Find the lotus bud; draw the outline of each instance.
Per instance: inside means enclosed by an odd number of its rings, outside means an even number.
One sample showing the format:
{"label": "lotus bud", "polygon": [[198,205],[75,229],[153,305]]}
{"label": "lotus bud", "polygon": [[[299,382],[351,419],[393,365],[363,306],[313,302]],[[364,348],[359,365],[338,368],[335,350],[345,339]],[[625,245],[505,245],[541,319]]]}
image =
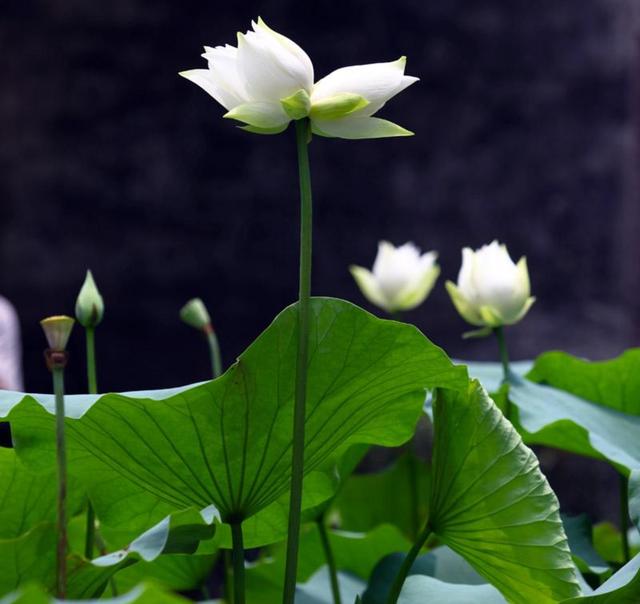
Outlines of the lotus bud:
{"label": "lotus bud", "polygon": [[200,298],[194,298],[187,302],[180,311],[180,318],[187,324],[200,331],[208,332],[212,329],[210,316],[203,302]]}
{"label": "lotus bud", "polygon": [[66,348],[73,326],[75,322],[73,318],[62,315],[60,316],[52,316],[45,319],[40,322],[48,342],[49,349],[54,352],[64,352]]}
{"label": "lotus bud", "polygon": [[390,242],[380,241],[378,252],[371,271],[358,265],[349,268],[363,294],[371,303],[390,313],[413,309],[424,301],[432,289],[440,272],[440,268],[436,263],[437,253],[432,251],[421,255],[420,250],[410,242],[396,248]]}
{"label": "lotus bud", "polygon": [[465,247],[462,252],[462,264],[456,285],[449,280],[446,284],[447,290],[456,308],[462,317],[469,323],[476,326],[492,328],[515,324],[523,318],[535,301],[530,295],[530,284],[526,258],[522,257],[517,264],[513,262],[505,246],[494,240],[491,244],[486,245],[475,251]]}
{"label": "lotus bud", "polygon": [[86,328],[92,328],[98,325],[102,321],[104,314],[104,304],[103,299],[97,287],[90,270],[88,270],[83,284],[76,301],[75,312],[76,318],[81,325]]}

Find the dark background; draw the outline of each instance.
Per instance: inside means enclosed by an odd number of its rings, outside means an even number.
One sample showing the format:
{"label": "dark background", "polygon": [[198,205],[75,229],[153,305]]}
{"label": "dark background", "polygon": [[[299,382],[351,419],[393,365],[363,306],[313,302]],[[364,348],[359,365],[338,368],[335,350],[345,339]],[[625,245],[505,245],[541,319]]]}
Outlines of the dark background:
{"label": "dark background", "polygon": [[[467,327],[456,314],[442,285],[458,273],[461,247],[502,239],[515,257],[527,255],[536,302],[526,321],[508,331],[513,358],[530,358],[551,347],[594,358],[612,357],[640,340],[640,206],[637,183],[637,5],[627,0],[517,0],[275,1],[233,3],[159,0],[3,0],[0,20],[0,291],[17,305],[23,329],[26,388],[32,391],[49,391],[51,382],[41,357],[45,342],[37,322],[49,314],[70,313],[87,267],[92,269],[107,304],[106,317],[97,334],[100,390],[123,390],[174,386],[208,377],[206,343],[178,320],[178,309],[195,294],[208,303],[227,362],[240,353],[283,307],[295,300],[297,289],[297,179],[293,132],[269,138],[244,133],[222,118],[223,109],[197,87],[176,75],[180,70],[204,66],[200,47],[230,42],[259,14],[273,27],[297,41],[313,58],[317,78],[340,66],[408,57],[407,73],[422,79],[383,109],[381,115],[417,132],[411,140],[341,141],[316,138],[311,147],[315,205],[314,294],[343,297],[366,306],[348,272],[350,263],[371,266],[379,238],[439,250],[443,276],[426,304],[406,317],[458,358],[494,359],[494,342],[460,340]],[[76,328],[67,383],[71,392],[84,389],[82,333]],[[600,475],[605,498],[609,475],[603,468]],[[584,494],[578,486],[572,498],[578,506]]]}

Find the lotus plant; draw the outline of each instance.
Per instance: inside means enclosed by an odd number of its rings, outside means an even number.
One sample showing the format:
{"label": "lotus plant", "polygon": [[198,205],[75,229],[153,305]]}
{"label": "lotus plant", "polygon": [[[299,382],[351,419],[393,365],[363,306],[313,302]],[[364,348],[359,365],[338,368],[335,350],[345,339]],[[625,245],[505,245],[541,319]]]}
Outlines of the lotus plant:
{"label": "lotus plant", "polygon": [[[268,27],[259,17],[249,32],[238,34],[238,46],[205,47],[204,57],[208,63],[208,68],[185,71],[181,75],[200,86],[227,110],[225,116],[241,123],[244,130],[259,134],[276,134],[285,130],[291,121],[295,122],[301,200],[297,354],[293,424],[292,469],[284,594],[283,603],[291,604],[295,596],[304,468],[305,416],[309,336],[312,244],[312,198],[308,146],[313,133],[323,136],[351,139],[379,138],[412,135],[409,131],[393,123],[373,116],[391,98],[415,82],[417,78],[404,75],[406,61],[404,57],[392,62],[340,68],[316,83],[312,61],[303,49],[290,39]],[[234,540],[234,591],[237,604],[244,603],[242,517],[228,518]]]}

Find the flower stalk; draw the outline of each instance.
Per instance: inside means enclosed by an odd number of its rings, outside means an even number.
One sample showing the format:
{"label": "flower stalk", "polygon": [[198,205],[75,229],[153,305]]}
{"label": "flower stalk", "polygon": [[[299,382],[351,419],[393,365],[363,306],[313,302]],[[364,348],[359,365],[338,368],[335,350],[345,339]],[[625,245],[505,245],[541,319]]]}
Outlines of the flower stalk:
{"label": "flower stalk", "polygon": [[336,565],[328,535],[327,529],[325,523],[324,514],[321,514],[316,520],[317,525],[325,557],[329,571],[330,582],[333,599],[334,604],[341,604],[341,599]]}
{"label": "flower stalk", "polygon": [[233,564],[234,594],[234,604],[245,604],[245,575],[244,552],[242,528],[241,521],[235,521],[230,523],[232,538],[233,554],[232,552]]}
{"label": "flower stalk", "polygon": [[432,533],[428,520],[425,526],[405,558],[397,574],[388,596],[387,600],[387,604],[396,604],[403,586],[412,566],[419,554],[422,548]]}
{"label": "flower stalk", "polygon": [[[511,372],[509,361],[509,356],[504,334],[504,326],[497,326],[493,330],[497,340],[503,372],[503,380],[506,384],[509,380]],[[507,394],[504,413],[506,419],[510,420],[512,409],[512,404]]]}
{"label": "flower stalk", "polygon": [[620,527],[622,543],[623,561],[623,565],[629,562],[631,558],[629,539],[628,535],[629,531],[629,508],[628,504],[629,490],[629,481],[627,476],[620,474],[619,478],[620,517]]}
{"label": "flower stalk", "polygon": [[283,599],[284,604],[294,604],[299,541],[304,463],[305,417],[310,311],[310,297],[312,254],[312,198],[308,146],[310,139],[310,124],[308,119],[296,120],[296,136],[299,171],[301,207],[300,218],[300,255],[298,317],[298,338],[293,427],[292,467],[285,579]]}
{"label": "flower stalk", "polygon": [[64,372],[68,359],[66,347],[74,322],[70,317],[62,316],[54,316],[40,322],[50,347],[44,351],[47,367],[52,374],[53,386],[55,398],[56,426],[56,455],[58,475],[57,510],[57,531],[58,535],[56,555],[56,593],[59,598],[64,599],[66,594],[66,559],[68,538],[67,537],[66,509],[67,477],[66,449],[64,420],[65,416],[64,393]]}

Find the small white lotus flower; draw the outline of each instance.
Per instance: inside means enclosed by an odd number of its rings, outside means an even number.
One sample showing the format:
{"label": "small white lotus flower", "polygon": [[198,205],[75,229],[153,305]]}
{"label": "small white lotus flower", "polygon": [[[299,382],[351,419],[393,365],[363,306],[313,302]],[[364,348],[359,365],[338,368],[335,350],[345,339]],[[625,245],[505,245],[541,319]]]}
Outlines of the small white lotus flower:
{"label": "small white lotus flower", "polygon": [[446,287],[457,310],[466,321],[473,325],[493,328],[516,323],[522,319],[536,300],[530,296],[530,284],[526,258],[522,257],[516,265],[512,260],[505,246],[494,240],[491,244],[486,245],[475,251],[465,247],[462,252],[462,262],[457,285],[450,281],[446,282]]}
{"label": "small white lotus flower", "polygon": [[365,297],[372,303],[390,313],[413,309],[424,301],[432,289],[440,272],[440,267],[436,264],[437,252],[431,251],[421,255],[420,250],[411,242],[396,248],[390,242],[380,241],[378,252],[371,271],[361,266],[351,266],[350,271]]}
{"label": "small white lotus flower", "polygon": [[259,17],[257,22],[252,22],[252,31],[238,35],[238,46],[205,47],[204,57],[208,62],[208,69],[197,69],[181,72],[182,76],[197,84],[228,110],[225,116],[242,122],[246,131],[262,134],[276,134],[285,130],[291,120],[310,118],[313,132],[322,136],[354,139],[412,135],[411,132],[391,122],[371,117],[391,98],[415,82],[417,78],[404,75],[406,61],[404,57],[392,62],[348,67],[338,69],[314,84],[314,70],[310,58],[295,42],[269,28]]}

